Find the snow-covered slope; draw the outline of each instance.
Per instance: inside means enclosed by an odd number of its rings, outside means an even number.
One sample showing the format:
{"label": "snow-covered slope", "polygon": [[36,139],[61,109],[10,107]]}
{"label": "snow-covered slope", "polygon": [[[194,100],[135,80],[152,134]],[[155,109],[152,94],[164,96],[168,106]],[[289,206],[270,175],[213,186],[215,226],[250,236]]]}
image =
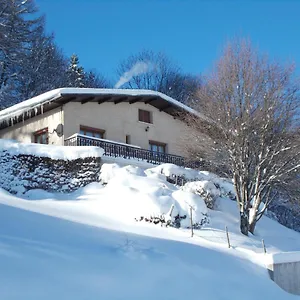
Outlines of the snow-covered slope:
{"label": "snow-covered slope", "polygon": [[[256,236],[245,237],[239,233],[237,207],[235,202],[223,196],[218,198],[218,210],[213,211],[203,207],[203,200],[188,190],[180,190],[166,181],[162,170],[153,169],[147,171],[134,167],[120,168],[109,166],[101,174],[102,181],[107,183],[105,187],[98,183],[93,183],[69,195],[51,194],[41,190],[27,192],[23,199],[15,197],[0,189],[0,299],[127,299],[165,299],[290,299],[295,297],[285,292],[270,280],[264,265],[265,256],[262,252],[261,237],[265,240],[268,253],[300,250],[300,235],[265,217],[258,224]],[[135,221],[134,218],[144,214],[154,215],[163,213],[167,214],[172,203],[179,214],[190,212],[187,204],[192,204],[201,219],[203,213],[208,213],[209,221],[201,230],[195,230],[195,236],[191,239],[189,229],[179,229]],[[218,180],[224,190],[230,188],[230,183],[204,171],[202,180]],[[232,248],[228,249],[224,230],[225,224],[229,229]]]}

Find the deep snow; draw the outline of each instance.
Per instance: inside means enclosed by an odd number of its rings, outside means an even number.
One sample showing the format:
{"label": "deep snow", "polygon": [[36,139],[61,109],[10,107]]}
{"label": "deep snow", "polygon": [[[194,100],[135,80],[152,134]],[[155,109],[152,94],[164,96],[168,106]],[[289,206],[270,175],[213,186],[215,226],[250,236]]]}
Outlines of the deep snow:
{"label": "deep snow", "polygon": [[93,146],[80,146],[82,147],[71,146],[65,147],[53,145],[46,145],[31,143],[22,143],[12,140],[0,139],[0,154],[5,154],[6,150],[11,156],[16,155],[31,155],[41,157],[47,157],[52,159],[73,160],[81,158],[94,157],[100,157],[104,154],[104,150],[102,148]]}
{"label": "deep snow", "polygon": [[[203,207],[203,199],[191,193],[190,189],[184,191],[166,181],[163,173],[173,166],[167,166],[164,171],[157,167],[147,171],[131,166],[122,168],[110,165],[103,168],[101,175],[102,181],[107,183],[105,187],[98,183],[93,183],[71,194],[51,194],[41,190],[27,192],[21,200],[0,189],[0,299],[132,299],[220,299],[291,299],[296,297],[285,292],[269,279],[265,266],[267,258],[262,252],[261,239],[265,240],[268,253],[300,250],[300,235],[265,217],[259,222],[255,236],[245,237],[239,233],[237,206],[235,202],[224,196],[218,198],[218,210],[208,210]],[[205,209],[209,216],[210,223],[200,230],[195,230],[195,236],[191,238],[189,229],[168,228],[133,220],[142,213],[155,214],[168,212],[171,203],[175,205],[178,211],[189,213],[183,201],[193,201],[193,205],[201,214]],[[230,190],[230,183],[204,171],[198,179],[214,182],[216,179],[221,185],[221,191]],[[229,229],[232,248],[228,249],[224,230],[225,224]]]}

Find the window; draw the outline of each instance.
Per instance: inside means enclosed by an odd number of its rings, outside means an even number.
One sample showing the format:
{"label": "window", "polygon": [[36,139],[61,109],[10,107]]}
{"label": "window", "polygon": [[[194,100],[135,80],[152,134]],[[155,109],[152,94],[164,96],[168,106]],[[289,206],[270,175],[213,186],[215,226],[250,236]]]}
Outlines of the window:
{"label": "window", "polygon": [[140,109],[139,110],[139,121],[148,123],[152,123],[151,112],[149,111],[144,110]]}
{"label": "window", "polygon": [[130,135],[126,135],[126,144],[130,144]]}
{"label": "window", "polygon": [[153,141],[150,140],[149,143],[149,150],[160,153],[166,153],[166,144],[164,143]]}
{"label": "window", "polygon": [[104,136],[105,130],[89,127],[81,125],[80,126],[80,134],[83,135],[91,137],[100,138],[104,138]]}
{"label": "window", "polygon": [[48,144],[48,128],[45,128],[37,131],[33,134],[34,136],[34,143],[43,144]]}

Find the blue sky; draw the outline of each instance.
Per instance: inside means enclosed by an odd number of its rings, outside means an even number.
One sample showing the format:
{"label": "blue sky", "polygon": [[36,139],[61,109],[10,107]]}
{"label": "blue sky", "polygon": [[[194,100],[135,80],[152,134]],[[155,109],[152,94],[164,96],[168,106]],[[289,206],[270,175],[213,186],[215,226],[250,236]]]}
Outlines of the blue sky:
{"label": "blue sky", "polygon": [[298,73],[300,64],[300,1],[261,1],[257,0],[247,1],[240,0],[230,1],[174,0],[35,0],[41,12],[46,14],[47,30],[55,33],[56,41],[68,56],[74,53],[78,54],[81,64],[88,69],[94,69],[106,76],[116,80],[115,72],[119,62],[131,54],[136,53],[143,49],[150,49],[156,51],[163,51],[172,59],[182,67],[183,71],[195,74],[206,73],[218,57],[226,41],[236,36],[245,36],[250,38],[255,46],[272,57],[284,61],[295,61]]}

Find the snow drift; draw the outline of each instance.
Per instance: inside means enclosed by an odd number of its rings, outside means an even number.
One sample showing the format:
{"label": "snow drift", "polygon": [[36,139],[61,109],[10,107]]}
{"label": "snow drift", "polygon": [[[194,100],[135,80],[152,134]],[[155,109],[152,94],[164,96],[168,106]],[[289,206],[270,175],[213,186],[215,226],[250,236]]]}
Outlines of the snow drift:
{"label": "snow drift", "polygon": [[[206,173],[204,177],[182,188],[167,182],[164,174],[131,166],[103,165],[100,176],[101,183],[92,183],[69,194],[50,193],[40,190],[31,190],[20,199],[0,189],[0,298],[5,300],[36,299],[108,299],[154,299],[162,300],[200,297],[213,300],[226,299],[273,299],[278,300],[295,299],[269,279],[265,266],[266,257],[261,246],[261,238],[265,239],[268,253],[300,250],[300,235],[265,217],[259,222],[257,235],[246,237],[240,234],[238,226],[238,213],[236,204],[221,192],[230,186],[227,181]],[[200,230],[195,230],[195,235],[191,239],[189,230],[184,228],[177,229],[134,221],[135,217],[145,214],[168,214],[172,205],[179,212],[188,214],[190,204],[195,208],[195,218],[200,220],[204,212],[209,215],[210,223]],[[207,209],[201,196],[191,192],[194,188],[192,184],[196,184],[196,190],[201,188],[219,197],[218,211]],[[228,249],[224,229],[225,224],[229,229],[232,248]],[[168,171],[175,166],[162,166],[166,173]],[[217,188],[216,179],[221,185]]]}
{"label": "snow drift", "polygon": [[110,195],[111,199],[109,206],[114,207],[120,214],[124,214],[133,219],[150,221],[154,219],[160,219],[166,222],[178,215],[177,219],[181,216],[180,226],[186,227],[190,227],[190,207],[193,207],[193,218],[194,224],[203,224],[208,222],[208,211],[203,199],[200,196],[188,191],[179,190],[171,184],[167,182],[164,175],[151,172],[151,169],[145,171],[138,167],[129,166],[121,167],[116,164],[104,164],[101,169],[100,176],[100,181],[107,186],[101,191],[102,195]]}

